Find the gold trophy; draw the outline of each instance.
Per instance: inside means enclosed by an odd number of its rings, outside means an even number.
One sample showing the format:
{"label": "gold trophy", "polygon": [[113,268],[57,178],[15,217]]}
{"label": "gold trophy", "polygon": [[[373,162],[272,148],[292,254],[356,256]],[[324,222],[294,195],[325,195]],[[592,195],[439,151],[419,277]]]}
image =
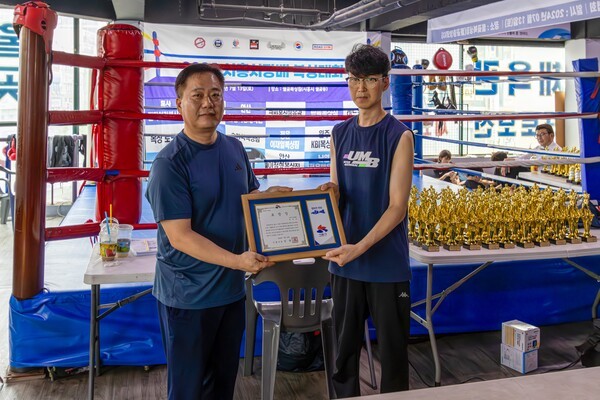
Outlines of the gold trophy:
{"label": "gold trophy", "polygon": [[479,222],[478,217],[474,214],[468,213],[473,217],[474,217],[471,221],[466,224],[464,232],[464,238],[463,247],[469,250],[480,250],[481,246],[479,241],[480,239],[478,229],[479,231]]}
{"label": "gold trophy", "polygon": [[579,236],[578,225],[580,217],[580,213],[577,207],[577,196],[576,192],[572,190],[568,196],[569,199],[565,215],[567,218],[568,230],[566,238],[569,243],[576,244],[581,244],[582,242]]}
{"label": "gold trophy", "polygon": [[415,214],[416,226],[417,226],[416,230],[416,234],[413,238],[413,244],[421,248],[421,243],[425,242],[425,224],[423,214],[423,209],[420,205],[415,208]]}
{"label": "gold trophy", "polygon": [[523,218],[519,223],[519,237],[517,241],[517,246],[524,248],[531,248],[535,247],[535,246],[532,240],[531,230],[532,218],[528,216]]}
{"label": "gold trophy", "polygon": [[515,248],[515,239],[516,237],[514,229],[514,217],[511,209],[508,202],[503,202],[502,207],[502,219],[500,227],[499,236],[499,243],[501,248],[507,249],[511,249]]}
{"label": "gold trophy", "polygon": [[574,177],[574,181],[573,183],[578,185],[581,184],[581,164],[576,164],[575,174]]}
{"label": "gold trophy", "polygon": [[434,208],[430,206],[425,214],[424,223],[425,227],[424,231],[425,237],[425,241],[421,243],[421,248],[429,252],[439,252],[440,248],[436,243],[435,238],[437,223],[437,216]]}
{"label": "gold trophy", "polygon": [[550,243],[557,245],[566,245],[565,233],[566,231],[565,220],[566,207],[565,209],[566,197],[565,192],[560,188],[554,195],[549,218],[549,222],[552,229],[552,233],[549,237]]}
{"label": "gold trophy", "polygon": [[499,226],[501,223],[500,219],[500,215],[495,211],[499,209],[498,202],[496,198],[491,199],[489,211],[486,216],[488,221],[487,222],[487,227],[484,226],[484,231],[482,235],[482,246],[490,250],[496,250],[500,248],[498,233]]}
{"label": "gold trophy", "polygon": [[579,211],[581,220],[583,225],[583,232],[581,236],[582,240],[589,243],[597,242],[597,238],[590,233],[592,221],[593,221],[594,215],[589,208],[589,199],[590,195],[588,193],[584,193],[581,208]]}
{"label": "gold trophy", "polygon": [[578,224],[580,216],[578,209],[574,208],[569,208],[568,213],[568,220],[567,218],[568,226],[567,241],[572,244],[581,244],[582,242],[581,238],[579,237]]}
{"label": "gold trophy", "polygon": [[541,247],[546,247],[550,246],[550,242],[548,236],[549,232],[548,227],[548,220],[547,216],[543,215],[536,221],[536,234],[534,238],[534,243]]}
{"label": "gold trophy", "polygon": [[409,243],[413,243],[416,239],[417,235],[417,227],[419,208],[418,202],[419,196],[419,192],[417,187],[414,184],[411,188],[409,198],[409,210],[408,235]]}
{"label": "gold trophy", "polygon": [[532,202],[533,204],[532,196],[528,196],[524,189],[519,191],[515,200],[515,216],[516,214],[518,232],[517,245],[523,248],[531,248],[535,246],[532,240],[531,230],[533,219]]}
{"label": "gold trophy", "polygon": [[454,215],[450,217],[450,221],[448,225],[448,229],[446,232],[445,238],[443,246],[445,250],[452,251],[460,251],[461,249],[460,242],[456,239],[461,237],[461,233],[460,226],[460,222],[457,216]]}

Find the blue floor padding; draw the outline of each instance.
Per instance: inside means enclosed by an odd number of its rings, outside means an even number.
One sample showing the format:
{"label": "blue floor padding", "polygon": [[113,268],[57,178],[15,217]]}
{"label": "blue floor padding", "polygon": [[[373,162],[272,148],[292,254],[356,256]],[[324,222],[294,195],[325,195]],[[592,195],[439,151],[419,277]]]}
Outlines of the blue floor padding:
{"label": "blue floor padding", "polygon": [[[433,321],[437,333],[449,333],[491,330],[498,330],[502,321],[520,319],[535,325],[547,325],[591,319],[591,305],[599,288],[596,282],[560,259],[549,260],[494,263],[450,295],[436,312]],[[16,368],[46,366],[72,367],[88,365],[90,290],[82,281],[91,250],[90,240],[86,239],[49,242],[46,247],[45,291],[30,299],[21,301],[11,298],[9,315],[10,351],[10,366]],[[165,363],[159,329],[155,299],[150,294],[124,306],[101,321],[101,359],[105,365],[152,365]],[[64,225],[82,223],[94,216],[95,187],[86,187],[65,219]],[[446,288],[456,280],[472,271],[477,265],[436,265],[433,283],[435,293]],[[299,189],[314,189],[320,184],[328,181],[328,177],[276,176],[261,180],[261,189],[276,185],[286,185]],[[151,286],[148,284],[102,286],[100,303],[111,303]],[[413,301],[425,297],[426,266],[412,260],[411,294]],[[600,274],[600,257],[581,257],[575,261]],[[438,189],[448,185],[437,180],[415,174],[414,181],[419,187],[433,185]],[[274,287],[262,285],[255,289],[259,299],[276,299],[278,295]],[[142,222],[153,222],[148,203],[144,200]],[[421,326],[412,321],[411,334],[418,335],[427,333]],[[261,326],[260,321],[257,327],[256,355],[260,354]],[[147,231],[135,235],[153,236],[155,232]]]}

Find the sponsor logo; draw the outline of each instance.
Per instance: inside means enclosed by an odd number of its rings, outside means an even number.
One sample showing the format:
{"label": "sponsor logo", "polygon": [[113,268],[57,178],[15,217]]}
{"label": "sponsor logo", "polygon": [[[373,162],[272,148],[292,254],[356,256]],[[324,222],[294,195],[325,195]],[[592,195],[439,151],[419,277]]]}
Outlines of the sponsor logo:
{"label": "sponsor logo", "polygon": [[397,297],[402,298],[409,298],[409,295],[405,292],[401,292],[401,294]]}
{"label": "sponsor logo", "polygon": [[344,166],[350,167],[377,168],[380,160],[379,158],[371,157],[372,151],[365,152],[361,151],[350,151],[349,153],[344,155]]}
{"label": "sponsor logo", "polygon": [[241,171],[242,169],[242,168],[239,163],[236,163],[236,165],[234,169],[236,171]]}
{"label": "sponsor logo", "polygon": [[206,42],[204,38],[202,37],[197,37],[194,41],[194,45],[198,48],[204,48],[206,44]]}
{"label": "sponsor logo", "polygon": [[223,41],[220,39],[215,39],[213,43],[214,47],[219,48],[221,48],[223,45]]}
{"label": "sponsor logo", "polygon": [[275,43],[274,43],[270,41],[267,43],[267,47],[272,50],[282,50],[286,48],[285,42]]}
{"label": "sponsor logo", "polygon": [[249,46],[250,49],[257,50],[259,49],[259,40],[257,39],[250,39]]}
{"label": "sponsor logo", "polygon": [[240,44],[239,38],[238,40],[237,38],[233,40],[232,44],[233,48],[239,48]]}
{"label": "sponsor logo", "polygon": [[302,50],[303,46],[302,42],[298,41],[295,41],[294,46],[295,50]]}
{"label": "sponsor logo", "polygon": [[312,44],[312,50],[325,51],[329,51],[333,50],[333,45],[331,44]]}

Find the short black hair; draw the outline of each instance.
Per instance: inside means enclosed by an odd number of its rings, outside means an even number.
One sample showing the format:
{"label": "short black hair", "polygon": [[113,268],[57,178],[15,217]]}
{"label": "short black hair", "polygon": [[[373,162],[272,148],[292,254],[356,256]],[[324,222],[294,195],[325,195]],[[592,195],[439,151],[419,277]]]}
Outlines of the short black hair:
{"label": "short black hair", "polygon": [[504,161],[508,156],[509,155],[505,152],[500,151],[492,153],[491,157],[491,161]]}
{"label": "short black hair", "polygon": [[441,150],[438,156],[438,162],[442,162],[440,161],[444,158],[447,158],[452,159],[452,155],[450,151],[446,149],[442,149],[444,150]]}
{"label": "short black hair", "polygon": [[554,135],[554,131],[552,125],[545,123],[543,124],[537,125],[535,130],[537,131],[543,129],[544,129],[550,134]]}
{"label": "short black hair", "polygon": [[212,73],[219,81],[223,90],[225,86],[225,79],[223,74],[217,66],[209,64],[203,63],[201,64],[192,64],[188,66],[179,73],[176,79],[175,84],[175,89],[177,98],[181,98],[181,92],[187,81],[190,77],[196,74],[207,73]]}
{"label": "short black hair", "polygon": [[351,73],[356,77],[380,74],[384,76],[387,76],[391,68],[388,55],[382,49],[371,45],[359,44],[354,46],[353,51],[345,58],[345,68],[346,72]]}

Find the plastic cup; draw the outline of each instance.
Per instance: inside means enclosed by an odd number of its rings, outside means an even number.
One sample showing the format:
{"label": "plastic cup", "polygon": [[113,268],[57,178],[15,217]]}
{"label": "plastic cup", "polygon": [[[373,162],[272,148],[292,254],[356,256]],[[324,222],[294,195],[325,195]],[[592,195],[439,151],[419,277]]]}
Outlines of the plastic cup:
{"label": "plastic cup", "polygon": [[119,226],[118,221],[114,218],[110,219],[110,218],[102,221],[100,224],[99,240],[100,246],[100,255],[103,261],[113,261],[117,254],[117,242],[119,231]]}
{"label": "plastic cup", "polygon": [[128,224],[120,224],[118,230],[116,255],[120,258],[128,256],[130,251],[133,226]]}

